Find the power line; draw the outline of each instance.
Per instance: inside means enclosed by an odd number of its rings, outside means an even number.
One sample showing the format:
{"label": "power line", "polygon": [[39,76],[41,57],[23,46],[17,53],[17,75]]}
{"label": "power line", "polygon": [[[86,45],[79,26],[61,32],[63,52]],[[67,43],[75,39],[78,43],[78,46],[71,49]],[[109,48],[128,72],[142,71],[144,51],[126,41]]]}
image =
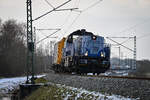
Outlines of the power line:
{"label": "power line", "polygon": [[76,5],[78,7],[80,0],[76,0],[74,4],[74,8]]}
{"label": "power line", "polygon": [[[79,13],[75,18],[72,23],[71,23],[67,29],[68,30],[70,29],[79,17],[80,17],[81,13]],[[67,31],[67,32],[68,32],[69,31]]]}
{"label": "power line", "polygon": [[98,4],[102,1],[104,0],[98,0],[98,1],[88,7],[81,11],[84,12],[92,8]]}
{"label": "power line", "polygon": [[[77,20],[83,12],[84,12],[92,8],[98,4],[102,1],[104,0],[99,0],[93,4],[82,10],[75,10],[73,11],[79,12],[79,13],[73,21],[69,26],[67,30],[69,30]],[[79,2],[80,2],[80,1],[79,0]]]}
{"label": "power line", "polygon": [[58,9],[58,10],[51,4],[46,0],[45,1],[48,5],[54,9],[56,9],[53,11],[62,11],[69,10],[73,11],[79,8],[74,8],[62,9]]}
{"label": "power line", "polygon": [[[69,19],[70,15],[71,17],[72,12],[72,9],[70,13],[68,16],[67,16],[64,22],[61,26],[63,27]],[[80,0],[78,0],[78,3],[77,1],[77,0],[76,0],[75,4],[73,5],[78,7],[75,8],[78,8]],[[74,9],[73,11],[79,12],[78,11],[78,10]],[[77,4],[78,5],[76,5],[76,4]]]}
{"label": "power line", "polygon": [[71,17],[72,10],[68,15],[65,20],[61,26],[62,27],[66,24],[69,19],[70,15]]}
{"label": "power line", "polygon": [[33,21],[37,20],[41,18],[54,11],[63,6],[71,1],[72,0],[69,0],[67,1],[53,9],[49,11],[44,14],[42,14],[42,15],[38,17],[33,20],[31,21]]}
{"label": "power line", "polygon": [[[61,26],[62,30],[63,28],[69,19],[72,13],[72,10],[68,15],[65,20]],[[65,33],[63,31],[62,33],[63,37]]]}
{"label": "power line", "polygon": [[[58,7],[55,8],[52,4],[50,4],[47,0],[44,1],[51,6],[53,8],[52,10],[34,19],[34,20],[31,20],[34,21],[40,19],[41,17],[44,17],[46,15],[54,11],[65,11],[65,10],[71,10],[72,11],[79,8],[69,8],[69,9],[57,9],[63,6],[72,0],[69,0],[60,5]],[[42,39],[38,43],[46,39],[46,38],[48,38],[49,36],[46,36],[44,39]],[[57,32],[57,31],[56,32]],[[55,32],[54,32],[55,33]],[[53,34],[52,34],[53,35]],[[51,36],[51,35],[50,35]]]}
{"label": "power line", "polygon": [[[64,22],[61,26],[63,27],[69,19],[70,15],[71,17],[72,11],[71,9],[71,12],[69,14],[66,18]],[[78,4],[77,1],[77,0],[76,1],[74,7],[76,4],[77,2],[77,8],[76,6],[77,9],[80,1],[80,0],[78,2]],[[73,10],[76,11],[76,9]]]}
{"label": "power line", "polygon": [[35,44],[37,44],[41,42],[46,39],[55,34],[59,31],[61,30],[57,30],[51,34],[40,40]]}
{"label": "power line", "polygon": [[150,36],[150,33],[143,35],[139,37],[136,38],[139,39]]}
{"label": "power line", "polygon": [[[41,32],[43,36],[46,37],[47,37],[46,33],[45,33],[41,30],[39,30],[40,34]],[[50,38],[51,38],[51,37],[50,36]]]}
{"label": "power line", "polygon": [[46,30],[60,30],[60,28],[51,28],[47,29],[35,29],[40,31],[43,30],[41,31]]}
{"label": "power line", "polygon": [[122,42],[121,44],[123,44],[129,41],[131,38],[128,38],[128,39]]}
{"label": "power line", "polygon": [[106,38],[114,42],[115,43],[116,43],[121,46],[133,52],[135,51],[123,45],[122,44],[115,41],[108,37]]}
{"label": "power line", "polygon": [[[71,10],[72,11],[73,10],[77,12],[79,12],[79,13],[73,21],[69,26],[68,29],[71,28],[76,21],[78,19],[82,12],[84,12],[90,9],[91,8],[92,8],[98,4],[98,3],[102,1],[103,0],[100,0],[98,1],[86,8],[82,11],[76,10],[78,8],[64,9],[57,9],[64,5],[71,1],[72,0],[69,0],[57,7],[56,8],[46,0],[45,1],[49,6],[53,8],[54,9],[50,11],[34,19],[33,21],[37,20],[42,17],[54,11],[60,11],[67,10]],[[70,14],[66,20],[66,22],[69,18],[71,14]],[[78,2],[78,6],[80,1],[80,0]]]}
{"label": "power line", "polygon": [[[131,40],[131,38],[129,38],[120,43],[121,44],[123,44]],[[118,46],[118,44],[113,44],[113,46]],[[106,38],[107,38],[107,37],[106,36]]]}
{"label": "power line", "polygon": [[[147,37],[149,37],[150,35],[150,33],[137,37],[137,40]],[[130,38],[126,40],[119,44],[124,44],[124,43],[132,41],[131,40],[131,38]],[[106,38],[107,38],[107,37],[106,36]]]}
{"label": "power line", "polygon": [[[145,23],[149,22],[149,20],[145,20],[132,26],[128,28],[123,30],[123,31],[117,33],[123,33],[132,29],[136,28],[136,27]],[[150,35],[150,34],[148,34],[144,35],[136,38],[139,39],[140,39]],[[126,40],[124,43],[127,42]],[[129,39],[128,41],[130,41]]]}
{"label": "power line", "polygon": [[72,11],[77,9],[79,8],[71,8],[67,9],[59,9],[54,11],[63,11],[68,10]]}
{"label": "power line", "polygon": [[123,33],[133,29],[140,25],[144,24],[145,23],[149,22],[149,20],[145,20],[132,26],[119,32],[117,33]]}
{"label": "power line", "polygon": [[45,1],[48,5],[54,9],[56,8],[51,4],[49,4],[51,3],[46,0]]}
{"label": "power line", "polygon": [[38,31],[42,33],[42,35],[47,36],[43,34],[46,34],[40,30]]}
{"label": "power line", "polygon": [[[72,13],[72,10],[66,18],[64,22],[61,26],[62,27],[66,24],[70,17]],[[74,4],[74,6],[76,6],[78,8],[80,1],[81,0],[78,0],[78,3],[77,0],[76,1]],[[74,11],[77,12],[79,12],[79,11],[75,9]],[[81,13],[82,12],[80,12],[80,13]],[[64,36],[64,33],[63,34]]]}
{"label": "power line", "polygon": [[[43,36],[46,36],[44,37],[45,39],[50,38],[57,38],[55,37],[50,37],[43,34],[46,34],[41,31],[49,30],[47,31],[52,30],[57,30],[55,31],[60,30],[62,29],[58,28],[54,28],[56,29],[52,28],[54,29],[50,28],[48,29],[35,29],[40,32],[41,32]],[[40,41],[41,43],[41,40],[44,41],[41,39]]]}
{"label": "power line", "polygon": [[[100,3],[100,2],[104,0],[98,0],[98,1],[94,3],[86,8],[82,10],[74,10],[74,11],[82,13],[94,7]],[[80,2],[80,1],[79,0],[79,2]]]}

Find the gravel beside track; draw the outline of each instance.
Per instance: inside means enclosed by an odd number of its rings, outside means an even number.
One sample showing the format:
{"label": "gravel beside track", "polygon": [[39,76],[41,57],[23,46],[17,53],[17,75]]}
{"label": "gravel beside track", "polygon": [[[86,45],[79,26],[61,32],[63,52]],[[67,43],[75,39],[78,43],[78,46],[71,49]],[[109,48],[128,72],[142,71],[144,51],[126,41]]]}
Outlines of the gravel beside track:
{"label": "gravel beside track", "polygon": [[99,92],[104,93],[120,95],[127,97],[136,98],[140,98],[140,100],[150,100],[150,80],[141,80],[125,79],[115,78],[97,77],[90,77],[74,75],[58,74],[50,73],[48,74],[47,74],[46,78],[51,82],[59,84],[65,84],[65,85],[74,87],[78,88],[82,88],[87,90]]}

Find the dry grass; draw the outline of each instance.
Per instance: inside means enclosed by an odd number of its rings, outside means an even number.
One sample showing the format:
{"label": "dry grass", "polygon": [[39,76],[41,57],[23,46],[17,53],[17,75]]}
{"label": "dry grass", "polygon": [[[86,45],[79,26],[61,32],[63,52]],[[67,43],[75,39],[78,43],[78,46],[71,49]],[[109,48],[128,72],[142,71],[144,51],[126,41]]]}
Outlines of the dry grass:
{"label": "dry grass", "polygon": [[48,82],[45,78],[41,77],[42,78],[37,78],[35,81],[35,83],[47,83]]}
{"label": "dry grass", "polygon": [[58,85],[52,85],[48,86],[44,86],[40,88],[31,94],[29,97],[25,98],[25,100],[113,100],[109,98],[107,98],[107,95],[105,96],[96,95],[89,92],[90,93],[86,92],[81,92],[82,90],[80,92],[80,89],[75,89],[67,88],[66,86]]}

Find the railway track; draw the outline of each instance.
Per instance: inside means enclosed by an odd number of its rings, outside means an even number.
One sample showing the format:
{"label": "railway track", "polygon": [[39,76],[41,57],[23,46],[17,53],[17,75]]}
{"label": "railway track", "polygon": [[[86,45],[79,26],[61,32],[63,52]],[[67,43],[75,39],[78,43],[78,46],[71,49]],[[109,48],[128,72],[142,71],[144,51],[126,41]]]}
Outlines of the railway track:
{"label": "railway track", "polygon": [[133,76],[124,76],[110,75],[89,75],[85,74],[81,75],[77,74],[63,73],[59,73],[65,75],[73,75],[85,77],[93,77],[106,78],[114,78],[123,79],[127,79],[140,80],[150,80],[150,77],[141,77],[137,76],[139,77]]}
{"label": "railway track", "polygon": [[83,75],[75,74],[73,75],[65,73],[65,74],[63,73],[59,74],[49,73],[47,77],[47,79],[51,82],[58,84],[65,84],[66,86],[70,86],[78,88],[82,88],[87,90],[100,92],[104,93],[113,94],[119,95],[127,97],[139,98],[141,98],[137,100],[150,100],[150,95],[149,97],[150,91],[150,78],[141,77],[127,76],[116,76],[113,74],[112,76],[102,75]]}
{"label": "railway track", "polygon": [[142,77],[128,76],[113,76],[99,75],[82,75],[80,76],[91,77],[97,77],[110,78],[117,78],[124,79],[128,79],[141,80],[150,80],[150,78],[146,77]]}
{"label": "railway track", "polygon": [[[118,79],[116,78],[121,79],[125,79],[138,80],[150,80],[150,77],[134,76],[130,76],[132,75],[128,76],[129,75],[125,76],[122,76],[117,74],[115,75],[93,75],[83,74],[79,74],[73,73],[75,74],[67,73],[56,73],[58,74],[69,75],[73,75],[85,77],[93,77],[106,78],[111,78]],[[92,72],[92,74],[93,74],[93,73]]]}

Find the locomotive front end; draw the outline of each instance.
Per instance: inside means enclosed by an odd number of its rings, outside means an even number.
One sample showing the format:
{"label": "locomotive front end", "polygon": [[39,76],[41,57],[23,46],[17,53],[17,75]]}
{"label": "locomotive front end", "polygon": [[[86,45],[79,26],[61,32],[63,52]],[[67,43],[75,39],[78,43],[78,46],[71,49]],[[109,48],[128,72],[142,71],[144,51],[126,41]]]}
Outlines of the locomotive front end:
{"label": "locomotive front end", "polygon": [[83,73],[93,72],[94,73],[100,73],[104,72],[109,69],[110,65],[110,46],[105,43],[104,37],[92,35],[93,36],[82,36],[78,38],[74,44],[75,46],[76,61],[78,62],[78,69]]}

